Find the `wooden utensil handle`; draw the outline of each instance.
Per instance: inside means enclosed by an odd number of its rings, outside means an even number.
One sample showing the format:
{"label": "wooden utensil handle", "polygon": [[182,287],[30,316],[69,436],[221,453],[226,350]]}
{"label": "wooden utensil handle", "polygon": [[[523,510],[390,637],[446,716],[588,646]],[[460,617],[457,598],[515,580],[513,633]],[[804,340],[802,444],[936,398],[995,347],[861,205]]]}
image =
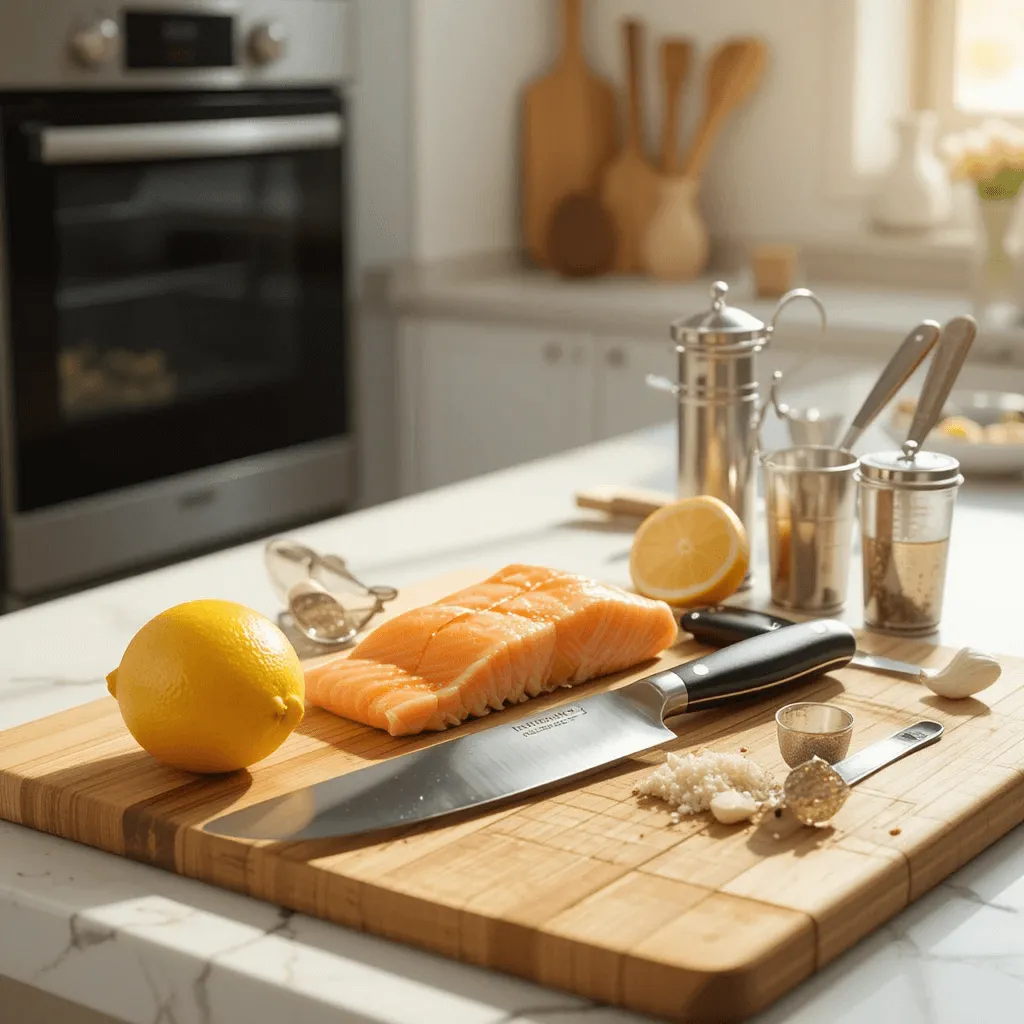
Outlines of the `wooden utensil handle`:
{"label": "wooden utensil handle", "polygon": [[591,488],[576,493],[575,502],[578,507],[605,512],[611,515],[633,517],[642,519],[673,500],[671,495],[658,491],[611,485]]}
{"label": "wooden utensil handle", "polygon": [[679,82],[677,82],[671,60],[671,43],[667,41],[662,46],[661,64],[665,104],[661,143],[661,169],[666,175],[675,172],[677,160],[677,125],[679,113]]}
{"label": "wooden utensil handle", "polygon": [[661,48],[661,72],[664,100],[664,117],[662,128],[660,162],[662,172],[667,175],[677,174],[681,166],[678,143],[678,130],[682,92],[687,77],[692,49],[692,42],[687,39],[665,39]]}
{"label": "wooden utensil handle", "polygon": [[643,27],[639,21],[630,19],[624,23],[624,33],[626,45],[628,97],[627,149],[639,152],[643,150],[642,127],[642,83],[641,79],[643,36]]}
{"label": "wooden utensil handle", "polygon": [[562,56],[563,62],[569,63],[581,60],[583,56],[582,27],[582,8],[583,0],[563,0],[563,43]]}

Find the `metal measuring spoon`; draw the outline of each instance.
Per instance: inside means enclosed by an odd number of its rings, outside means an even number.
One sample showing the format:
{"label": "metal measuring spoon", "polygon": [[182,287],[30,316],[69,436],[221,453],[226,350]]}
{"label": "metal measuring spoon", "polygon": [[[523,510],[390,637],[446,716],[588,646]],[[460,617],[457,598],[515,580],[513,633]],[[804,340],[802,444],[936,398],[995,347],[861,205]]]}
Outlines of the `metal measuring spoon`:
{"label": "metal measuring spoon", "polygon": [[923,720],[832,765],[816,756],[791,770],[783,785],[784,805],[798,820],[807,825],[823,824],[835,816],[848,799],[851,787],[874,773],[911,753],[939,741],[945,729],[939,722]]}
{"label": "metal measuring spoon", "polygon": [[287,596],[288,609],[295,624],[306,637],[315,643],[327,646],[337,646],[352,641],[360,628],[352,620],[345,608],[338,599],[315,580],[307,579],[295,583],[289,590]]}

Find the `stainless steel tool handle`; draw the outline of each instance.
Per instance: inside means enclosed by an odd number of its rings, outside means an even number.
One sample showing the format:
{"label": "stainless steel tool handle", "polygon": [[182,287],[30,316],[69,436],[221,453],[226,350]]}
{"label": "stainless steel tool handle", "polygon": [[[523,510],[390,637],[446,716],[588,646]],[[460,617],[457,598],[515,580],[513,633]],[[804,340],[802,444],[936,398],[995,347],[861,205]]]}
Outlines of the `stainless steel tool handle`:
{"label": "stainless steel tool handle", "polygon": [[935,345],[940,335],[940,325],[932,320],[925,320],[911,331],[896,350],[854,418],[838,447],[850,450],[864,431],[883,410],[917,369]]}
{"label": "stainless steel tool handle", "polygon": [[943,328],[925,380],[904,448],[908,455],[920,448],[928,434],[935,425],[961,369],[977,333],[977,324],[971,316],[963,315],[951,319]]}
{"label": "stainless steel tool handle", "polygon": [[45,165],[92,164],[230,156],[327,148],[337,144],[344,135],[344,122],[336,112],[288,117],[244,118],[138,124],[45,127],[39,131],[39,159]]}
{"label": "stainless steel tool handle", "polygon": [[913,752],[938,741],[944,732],[944,727],[935,721],[923,720],[887,738],[877,742],[833,765],[835,769],[848,785],[854,785],[879,770]]}

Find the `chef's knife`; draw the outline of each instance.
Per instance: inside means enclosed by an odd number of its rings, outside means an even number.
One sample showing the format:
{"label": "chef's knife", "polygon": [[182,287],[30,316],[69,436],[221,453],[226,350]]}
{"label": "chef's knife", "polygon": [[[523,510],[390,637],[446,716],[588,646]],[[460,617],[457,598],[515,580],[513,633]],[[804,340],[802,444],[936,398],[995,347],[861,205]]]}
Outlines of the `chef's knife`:
{"label": "chef's knife", "polygon": [[771,698],[778,692],[849,663],[856,647],[852,631],[839,621],[818,620],[756,637],[669,670],[658,672],[618,689],[591,696],[381,762],[219,817],[203,827],[209,833],[238,838],[291,841],[350,836],[424,822],[456,812],[487,807],[554,784],[563,783],[648,750],[677,737],[662,721],[669,715],[714,708],[744,699]]}
{"label": "chef's knife", "polygon": [[[689,611],[680,620],[681,628],[690,633],[700,643],[721,648],[787,627],[793,627],[796,623],[780,616],[740,607],[712,606]],[[920,682],[930,673],[936,672],[915,664],[857,650],[849,663],[859,668],[907,677]]]}

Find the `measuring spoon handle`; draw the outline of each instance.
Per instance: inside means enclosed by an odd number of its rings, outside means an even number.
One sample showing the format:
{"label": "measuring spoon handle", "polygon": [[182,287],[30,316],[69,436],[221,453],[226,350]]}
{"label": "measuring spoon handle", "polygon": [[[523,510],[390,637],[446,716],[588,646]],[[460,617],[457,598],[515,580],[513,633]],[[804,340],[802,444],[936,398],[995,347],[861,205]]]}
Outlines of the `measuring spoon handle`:
{"label": "measuring spoon handle", "polygon": [[848,785],[852,786],[883,768],[913,752],[938,741],[944,732],[942,724],[927,720],[923,720],[891,736],[877,742],[832,765]]}
{"label": "measuring spoon handle", "polygon": [[922,446],[926,437],[939,419],[947,398],[958,376],[977,333],[977,324],[971,316],[964,315],[952,318],[943,328],[929,368],[907,438],[907,442],[914,442],[913,450]]}
{"label": "measuring spoon handle", "polygon": [[935,320],[925,320],[911,331],[896,350],[854,418],[839,447],[849,450],[909,379],[934,347],[940,336],[940,326]]}

